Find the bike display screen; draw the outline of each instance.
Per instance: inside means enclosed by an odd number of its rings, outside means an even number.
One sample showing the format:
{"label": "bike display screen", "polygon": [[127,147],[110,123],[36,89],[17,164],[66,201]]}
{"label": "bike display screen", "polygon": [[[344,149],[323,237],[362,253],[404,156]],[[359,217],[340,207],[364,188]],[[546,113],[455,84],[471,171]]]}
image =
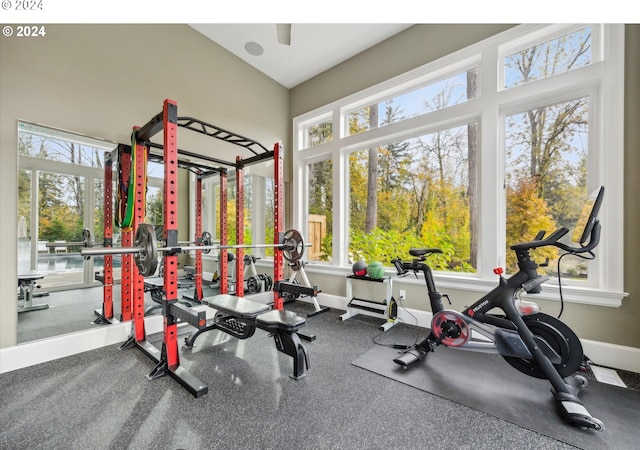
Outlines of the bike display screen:
{"label": "bike display screen", "polygon": [[571,238],[572,241],[582,244],[586,242],[592,230],[597,217],[604,193],[604,187],[601,186],[589,195],[582,209]]}

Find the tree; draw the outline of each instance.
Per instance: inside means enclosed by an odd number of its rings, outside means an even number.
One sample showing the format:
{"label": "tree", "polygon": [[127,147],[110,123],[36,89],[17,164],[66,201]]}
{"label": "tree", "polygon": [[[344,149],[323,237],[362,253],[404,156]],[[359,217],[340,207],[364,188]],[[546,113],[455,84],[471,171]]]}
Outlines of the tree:
{"label": "tree", "polygon": [[[586,138],[588,131],[589,97],[581,97],[554,104],[532,108],[522,113],[508,116],[506,122],[506,154],[507,168],[506,181],[512,195],[524,186],[537,188],[536,198],[542,199],[547,207],[539,211],[536,218],[530,217],[531,221],[548,219],[563,226],[571,226],[579,212],[581,201],[586,191],[586,171],[587,151]],[[515,86],[564,72],[588,63],[591,38],[590,32],[583,30],[555,40],[528,48],[507,58],[506,65],[510,75],[511,83]],[[522,239],[520,227],[513,223],[521,220],[513,215],[507,215],[507,244],[509,245]],[[532,195],[526,190],[518,194],[521,198]]]}
{"label": "tree", "polygon": [[[365,230],[366,233],[370,233],[377,225],[377,194],[378,172],[378,147],[370,147],[368,150],[367,196],[366,207]],[[376,104],[369,107],[369,129],[378,128],[378,105]]]}
{"label": "tree", "polygon": [[[469,262],[472,267],[477,267],[478,251],[478,247],[476,239],[478,227],[477,224],[477,207],[478,203],[477,198],[477,136],[477,130],[478,126],[476,122],[468,123],[467,130],[467,135],[468,185],[469,217],[470,251]],[[477,97],[477,78],[478,74],[477,70],[469,70],[467,73],[467,99],[473,99]]]}
{"label": "tree", "polygon": [[[516,186],[507,186],[507,236],[513,237],[511,244],[532,240],[540,230],[548,231],[555,230],[557,227],[550,214],[549,207],[545,201],[539,194],[538,182],[535,178],[521,179]],[[547,246],[536,250],[537,257],[543,260],[547,259],[552,260],[557,257],[557,247]],[[507,272],[514,274],[517,270],[517,262],[515,252],[508,250],[506,257],[506,264]]]}

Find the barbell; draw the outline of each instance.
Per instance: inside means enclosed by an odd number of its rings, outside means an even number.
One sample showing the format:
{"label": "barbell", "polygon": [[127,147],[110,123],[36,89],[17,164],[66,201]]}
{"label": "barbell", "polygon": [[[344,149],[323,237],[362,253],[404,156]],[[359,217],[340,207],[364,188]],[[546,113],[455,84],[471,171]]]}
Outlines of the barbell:
{"label": "barbell", "polygon": [[64,248],[71,247],[94,247],[95,243],[90,230],[85,227],[82,232],[83,241],[71,242],[47,242],[46,245],[47,248],[51,248],[64,247]]}
{"label": "barbell", "polygon": [[158,248],[154,226],[143,222],[138,227],[135,234],[133,247],[124,247],[114,248],[106,247],[100,248],[82,249],[81,254],[86,257],[104,255],[133,254],[136,265],[142,276],[150,276],[156,273],[159,252],[176,253],[197,250],[226,249],[255,248],[282,248],[284,257],[287,261],[296,262],[302,258],[305,247],[312,245],[305,243],[300,232],[294,229],[289,229],[282,235],[281,242],[276,244],[254,244],[222,245],[213,245],[162,247]]}
{"label": "barbell", "polygon": [[[212,235],[208,231],[204,231],[202,234],[200,241],[202,244],[202,246],[211,247],[202,251],[206,254],[210,253],[210,252],[213,247],[213,242]],[[178,241],[178,244],[184,244],[199,243],[196,241],[197,242],[190,241]]]}

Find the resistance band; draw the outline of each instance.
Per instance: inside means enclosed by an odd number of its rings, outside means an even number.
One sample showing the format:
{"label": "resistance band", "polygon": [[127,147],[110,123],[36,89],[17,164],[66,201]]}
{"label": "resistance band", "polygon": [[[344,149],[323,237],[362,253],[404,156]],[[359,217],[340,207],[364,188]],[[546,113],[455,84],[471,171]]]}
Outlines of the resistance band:
{"label": "resistance band", "polygon": [[[132,152],[130,169],[126,199],[126,206],[124,209],[124,217],[121,217],[122,213],[122,208],[118,206],[116,218],[116,225],[124,230],[128,230],[132,227],[133,221],[136,189],[135,188],[135,182],[137,174],[136,169],[136,153],[135,148],[137,140],[137,133],[135,130],[131,136],[132,146],[131,144]],[[144,184],[143,188],[145,193],[147,188],[147,171],[148,157],[147,152],[143,152],[143,156]],[[118,203],[121,207],[122,199],[122,193],[124,190],[123,182],[120,182],[118,190]],[[121,181],[125,177],[121,176]]]}

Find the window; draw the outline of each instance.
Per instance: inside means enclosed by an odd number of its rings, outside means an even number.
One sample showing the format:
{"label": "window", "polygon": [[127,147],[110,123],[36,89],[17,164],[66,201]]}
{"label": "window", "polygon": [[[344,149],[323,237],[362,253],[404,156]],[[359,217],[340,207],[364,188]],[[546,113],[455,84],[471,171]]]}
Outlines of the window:
{"label": "window", "polygon": [[312,245],[307,258],[312,261],[330,261],[333,256],[332,238],[333,220],[332,207],[333,209],[333,195],[332,191],[333,183],[332,179],[333,175],[333,161],[329,159],[308,164],[306,178],[308,181],[307,189],[309,196],[307,205],[308,229],[308,238]]}
{"label": "window", "polygon": [[[249,245],[253,243],[264,244],[270,244],[274,242],[274,228],[275,194],[274,179],[256,174],[244,175],[244,244]],[[202,180],[202,230],[211,233],[214,241],[219,240],[220,234],[220,178],[216,176],[211,176]],[[230,170],[227,182],[227,245],[236,245],[236,184],[235,175]],[[273,256],[273,248],[246,248],[244,254],[252,254],[258,257]],[[192,206],[190,211],[195,211],[195,195],[191,195]],[[203,257],[217,259],[217,256],[212,253],[208,255],[203,253]],[[194,219],[192,222],[191,236],[195,235]],[[260,220],[255,220],[256,216]]]}
{"label": "window", "polygon": [[18,122],[19,155],[24,156],[29,156],[48,160],[96,168],[102,167],[103,155],[107,143],[65,131],[26,122]]}
{"label": "window", "polygon": [[428,245],[442,249],[444,254],[430,260],[438,269],[460,272],[474,272],[476,263],[471,254],[471,215],[476,213],[470,209],[469,193],[476,190],[470,188],[468,147],[469,139],[468,128],[476,125],[470,124],[446,129],[409,139],[349,153],[349,239],[349,244],[352,260],[379,261],[391,267],[391,260],[400,255],[407,255],[410,248]]}
{"label": "window", "polygon": [[474,67],[467,71],[446,78],[446,79],[431,83],[425,86],[372,105],[361,108],[348,114],[349,134],[357,134],[365,131],[394,123],[431,112],[447,108],[476,98],[477,92],[477,77],[478,69]]}
{"label": "window", "polygon": [[505,88],[509,88],[532,82],[541,79],[551,77],[575,69],[589,65],[592,60],[592,27],[586,27],[579,30],[565,34],[555,39],[530,46],[522,50],[509,55],[504,58],[504,70]]}
{"label": "window", "polygon": [[56,129],[21,121],[18,124],[19,181],[19,215],[17,219],[21,232],[18,237],[18,270],[36,270],[43,273],[60,275],[56,277],[46,276],[41,283],[49,289],[76,287],[93,284],[93,268],[98,269],[103,258],[82,259],[79,247],[48,248],[45,243],[54,241],[79,242],[83,240],[83,227],[91,230],[98,245],[103,237],[104,197],[104,153],[114,149],[114,144]]}
{"label": "window", "polygon": [[[522,234],[534,235],[540,230],[552,230],[562,226],[573,229],[577,221],[584,199],[588,196],[587,182],[589,97],[582,97],[567,102],[530,109],[525,112],[508,115],[505,121],[505,180],[507,205],[507,273],[514,273],[517,269],[515,255],[508,251],[509,246],[522,240]],[[538,257],[556,261],[559,253],[555,246],[537,250]],[[585,266],[579,278],[587,278]],[[536,210],[534,217],[526,211]],[[563,275],[571,275],[572,269]]]}
{"label": "window", "polygon": [[331,118],[326,115],[319,117],[314,117],[313,121],[300,125],[302,147],[305,148],[313,147],[331,141],[333,136],[333,124]]}
{"label": "window", "polygon": [[[439,247],[444,253],[432,259],[437,279],[451,287],[482,290],[495,284],[494,266],[501,265],[511,274],[515,268],[509,245],[532,239],[541,228],[549,232],[559,226],[573,228],[583,201],[598,185],[605,185],[607,194],[599,216],[605,225],[595,261],[562,259],[563,291],[565,300],[619,307],[622,296],[622,222],[614,205],[622,195],[622,129],[624,33],[623,25],[556,25],[521,25],[424,66],[294,119],[294,183],[303,188],[294,193],[294,225],[323,246],[313,261],[348,271],[356,259],[383,261],[391,269],[390,259],[407,255],[410,247]],[[550,260],[546,273],[554,275],[557,252],[536,254],[538,261]],[[542,293],[549,298],[558,298],[558,289],[551,286]],[[329,135],[320,124],[334,124]],[[349,193],[337,197],[334,192]]]}

